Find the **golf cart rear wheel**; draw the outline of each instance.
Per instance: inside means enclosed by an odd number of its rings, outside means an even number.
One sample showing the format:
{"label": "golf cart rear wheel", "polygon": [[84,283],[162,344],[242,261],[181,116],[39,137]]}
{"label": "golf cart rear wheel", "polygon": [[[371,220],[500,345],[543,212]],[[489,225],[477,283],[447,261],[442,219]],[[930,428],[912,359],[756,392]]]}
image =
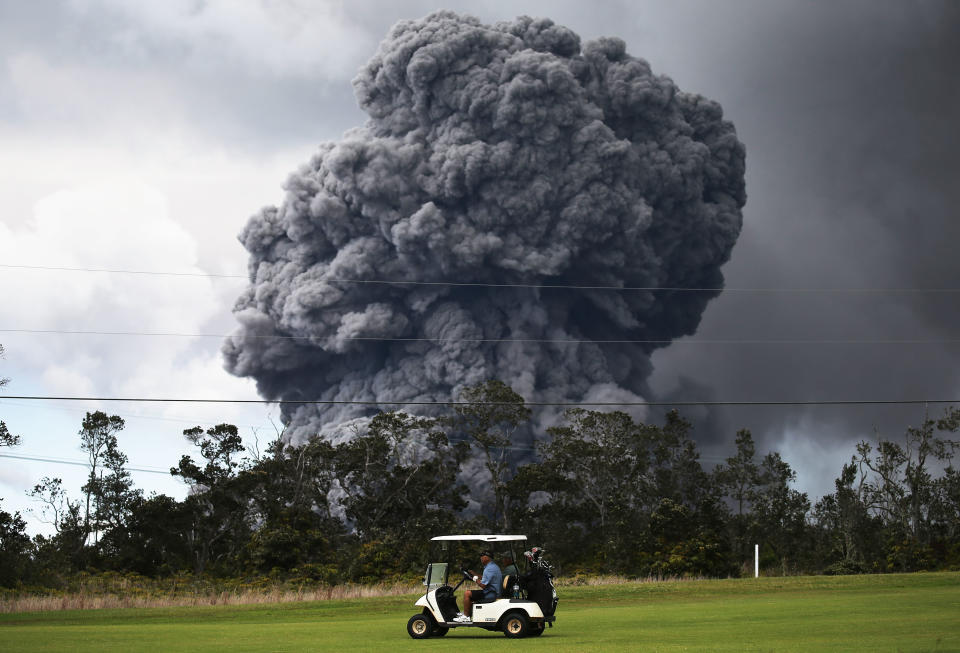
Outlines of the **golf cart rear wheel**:
{"label": "golf cart rear wheel", "polygon": [[518,612],[509,613],[504,619],[502,629],[507,638],[521,638],[527,636],[530,632],[530,627],[526,616]]}
{"label": "golf cart rear wheel", "polygon": [[415,639],[425,639],[430,637],[433,631],[433,626],[425,615],[421,614],[415,614],[408,622],[407,626],[408,634]]}

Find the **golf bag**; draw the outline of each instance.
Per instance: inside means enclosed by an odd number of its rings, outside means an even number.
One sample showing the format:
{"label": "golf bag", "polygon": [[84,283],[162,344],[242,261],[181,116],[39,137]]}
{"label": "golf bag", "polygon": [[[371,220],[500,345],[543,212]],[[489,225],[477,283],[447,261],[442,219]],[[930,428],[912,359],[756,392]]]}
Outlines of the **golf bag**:
{"label": "golf bag", "polygon": [[542,557],[544,550],[535,546],[532,550],[524,553],[528,563],[528,571],[520,577],[520,586],[526,593],[527,599],[537,602],[545,616],[554,616],[558,602],[558,597],[553,582],[552,567]]}

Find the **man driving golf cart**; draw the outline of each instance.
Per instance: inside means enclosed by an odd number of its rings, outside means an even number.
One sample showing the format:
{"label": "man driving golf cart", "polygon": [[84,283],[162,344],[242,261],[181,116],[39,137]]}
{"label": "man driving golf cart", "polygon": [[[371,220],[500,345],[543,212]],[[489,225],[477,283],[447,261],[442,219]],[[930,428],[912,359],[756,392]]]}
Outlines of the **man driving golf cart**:
{"label": "man driving golf cart", "polygon": [[502,571],[493,560],[493,555],[488,549],[480,552],[480,559],[482,566],[482,578],[471,570],[467,570],[474,582],[482,589],[465,591],[463,599],[464,611],[457,614],[454,620],[461,623],[471,623],[472,605],[480,603],[487,603],[492,602],[499,598],[502,591],[503,577]]}
{"label": "man driving golf cart", "polygon": [[[427,591],[414,603],[421,611],[410,618],[407,624],[407,634],[416,639],[445,636],[451,629],[463,627],[503,632],[509,639],[542,635],[546,627],[553,627],[558,599],[552,580],[552,569],[542,556],[542,550],[536,547],[524,552],[526,571],[521,574],[504,577],[501,570],[492,560],[493,549],[508,551],[509,558],[515,559],[514,548],[523,546],[527,539],[525,535],[447,535],[432,538],[430,555],[423,581]],[[460,565],[461,561],[473,558],[478,545],[488,547],[481,551],[482,572],[478,574]],[[455,592],[463,583],[474,581],[481,589],[464,592],[464,612],[459,612]]]}

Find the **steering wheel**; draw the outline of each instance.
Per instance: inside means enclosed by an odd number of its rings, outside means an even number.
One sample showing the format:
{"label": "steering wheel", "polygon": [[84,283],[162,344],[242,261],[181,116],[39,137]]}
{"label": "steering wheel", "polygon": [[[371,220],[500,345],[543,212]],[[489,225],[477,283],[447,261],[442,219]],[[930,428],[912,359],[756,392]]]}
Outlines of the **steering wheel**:
{"label": "steering wheel", "polygon": [[468,570],[464,567],[461,567],[461,573],[463,577],[457,585],[451,590],[454,592],[459,589],[462,584],[468,580],[472,580],[472,576]]}

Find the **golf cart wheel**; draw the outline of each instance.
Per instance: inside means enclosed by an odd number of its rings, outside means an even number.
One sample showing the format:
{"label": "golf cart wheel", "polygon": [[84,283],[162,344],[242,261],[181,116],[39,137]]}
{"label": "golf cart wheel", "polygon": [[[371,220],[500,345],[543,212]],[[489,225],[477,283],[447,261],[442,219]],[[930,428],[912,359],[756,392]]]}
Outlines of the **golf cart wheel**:
{"label": "golf cart wheel", "polygon": [[433,626],[425,615],[421,614],[416,614],[408,620],[407,628],[409,635],[415,639],[425,639],[430,637],[433,631]]}
{"label": "golf cart wheel", "polygon": [[437,637],[441,637],[446,635],[449,631],[448,627],[438,625],[433,628],[432,635]]}
{"label": "golf cart wheel", "polygon": [[546,628],[546,624],[543,622],[532,624],[530,632],[528,636],[535,637],[539,636],[543,634]]}
{"label": "golf cart wheel", "polygon": [[507,638],[521,638],[527,636],[530,632],[529,622],[524,614],[517,612],[509,613],[504,619],[502,629]]}

